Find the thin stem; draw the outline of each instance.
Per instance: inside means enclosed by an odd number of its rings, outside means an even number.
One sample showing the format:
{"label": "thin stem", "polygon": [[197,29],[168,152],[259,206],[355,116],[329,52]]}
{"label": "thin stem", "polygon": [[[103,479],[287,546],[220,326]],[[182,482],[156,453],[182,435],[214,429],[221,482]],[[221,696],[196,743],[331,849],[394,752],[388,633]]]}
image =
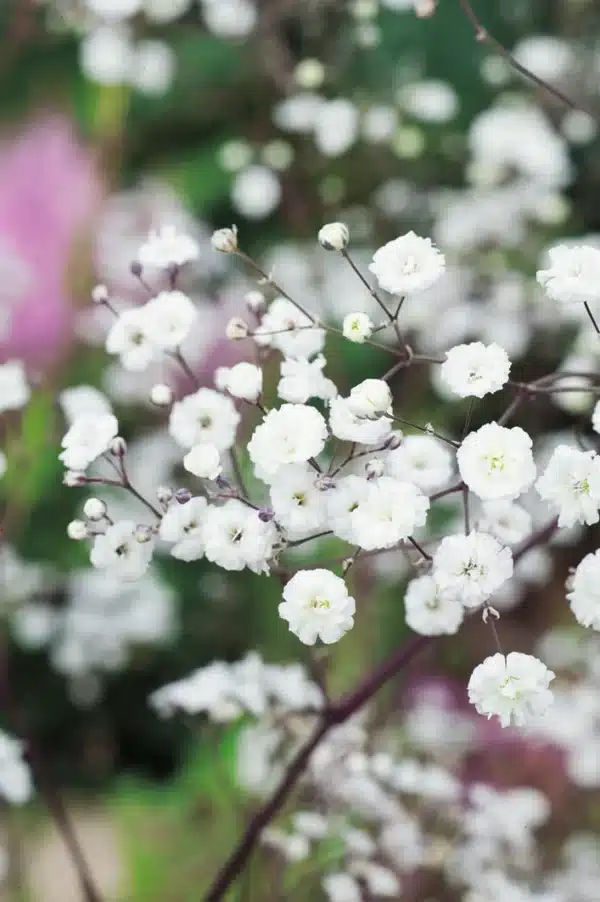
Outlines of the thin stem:
{"label": "thin stem", "polygon": [[455,485],[443,490],[437,492],[428,497],[431,502],[441,499],[452,494],[463,491],[465,484],[461,481]]}
{"label": "thin stem", "polygon": [[463,485],[462,490],[463,503],[464,517],[464,523],[465,535],[469,535],[471,530],[470,515],[470,495],[468,487],[465,485]]}
{"label": "thin stem", "polygon": [[272,277],[265,272],[256,261],[240,249],[235,251],[236,255],[254,269],[267,283],[272,285],[276,292],[291,303],[305,316],[315,325],[317,322],[317,318],[306,310],[301,304],[293,299],[279,284],[274,281]]}
{"label": "thin stem", "polygon": [[488,615],[488,621],[491,631],[493,635],[495,644],[498,652],[504,656],[504,652],[500,640],[498,632],[495,621],[496,614],[489,612]]}
{"label": "thin stem", "polygon": [[514,70],[573,110],[580,110],[586,113],[596,122],[600,122],[599,117],[580,102],[576,102],[557,88],[547,82],[519,63],[513,55],[495,38],[489,33],[476,14],[469,0],[459,0],[459,4],[474,30],[476,40],[486,45],[505,59]]}
{"label": "thin stem", "polygon": [[433,430],[419,425],[400,417],[396,415],[392,415],[392,419],[404,425],[406,425],[419,431],[425,434],[433,436],[453,447],[455,449],[459,447],[460,443],[448,438]]}
{"label": "thin stem", "polygon": [[471,397],[469,401],[469,405],[467,411],[465,422],[463,429],[462,437],[463,441],[469,432],[470,427],[474,410],[476,403],[476,397]]}
{"label": "thin stem", "polygon": [[233,471],[235,476],[236,481],[240,490],[245,497],[248,497],[248,492],[245,483],[240,461],[235,447],[231,447],[229,454]]}
{"label": "thin stem", "polygon": [[396,313],[392,312],[380,297],[373,287],[363,275],[355,264],[345,248],[341,253],[343,257],[368,291],[371,296],[379,306],[393,327],[397,338],[401,346],[403,352],[408,358],[408,347],[404,336],[399,326],[397,318],[405,298],[401,298],[398,304]]}
{"label": "thin stem", "polygon": [[177,351],[172,352],[170,356],[177,362],[196,390],[200,387],[200,382],[183,355],[180,349],[175,350]]}
{"label": "thin stem", "polygon": [[423,547],[412,537],[408,535],[408,542],[421,554],[424,559],[428,561],[432,561],[433,557],[423,549]]}
{"label": "thin stem", "polygon": [[600,334],[600,328],[593,314],[587,301],[583,303],[589,318],[590,319],[595,330],[597,334]]}

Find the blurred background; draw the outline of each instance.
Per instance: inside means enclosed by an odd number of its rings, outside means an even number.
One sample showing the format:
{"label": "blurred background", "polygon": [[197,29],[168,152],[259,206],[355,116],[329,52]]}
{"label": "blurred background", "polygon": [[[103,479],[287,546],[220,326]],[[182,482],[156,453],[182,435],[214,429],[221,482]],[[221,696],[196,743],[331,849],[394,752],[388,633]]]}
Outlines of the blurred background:
{"label": "blurred background", "polygon": [[[456,0],[294,0],[2,0],[0,12],[0,360],[23,359],[36,390],[23,414],[5,413],[0,426],[8,468],[1,483],[3,704],[5,729],[35,737],[51,781],[63,790],[94,872],[107,898],[141,902],[195,900],[239,832],[253,803],[236,779],[235,729],[159,718],[147,701],[151,691],[215,659],[236,660],[255,648],[269,661],[303,660],[304,652],[275,615],[280,585],[249,573],[227,574],[202,561],[186,564],[163,555],[139,584],[111,587],[90,568],[86,549],[66,536],[66,526],[80,511],[85,491],[63,487],[58,452],[70,396],[66,390],[84,384],[105,393],[118,414],[138,486],[180,485],[163,414],[148,402],[152,375],[126,372],[104,351],[108,311],[91,305],[91,289],[100,282],[127,305],[145,299],[129,267],[150,230],[168,222],[195,237],[202,252],[184,278],[200,314],[187,354],[202,383],[212,385],[214,368],[243,359],[245,350],[223,338],[228,318],[244,313],[244,294],[256,286],[249,271],[210,248],[211,230],[237,223],[242,246],[309,308],[338,322],[345,313],[369,307],[362,288],[338,259],[317,247],[316,232],[328,220],[347,221],[357,259],[366,263],[376,246],[411,229],[434,238],[452,264],[442,286],[426,294],[405,315],[415,346],[437,352],[466,339],[496,340],[508,350],[516,378],[532,379],[559,367],[596,370],[599,357],[587,324],[541,303],[533,277],[544,249],[562,237],[600,234],[600,157],[595,120],[523,80],[479,43]],[[522,63],[590,109],[599,113],[600,9],[596,0],[476,0],[479,17]],[[41,802],[5,812],[4,899],[68,902],[81,898],[71,865]],[[530,651],[543,633],[569,620],[563,593],[567,570],[596,545],[592,530],[525,558],[504,599],[506,644]],[[356,570],[355,580],[368,601],[369,617],[331,653],[331,684],[342,689],[408,635],[401,604],[407,563],[392,553]],[[489,633],[474,623],[411,670],[408,695],[433,684],[441,707],[464,716],[464,683],[474,664],[491,651]],[[540,785],[567,809],[579,791],[551,748],[530,748],[507,766],[506,739],[495,735],[468,761],[481,777],[507,784]],[[574,393],[544,399],[523,416],[544,450],[589,421],[590,395]],[[407,417],[461,431],[466,410],[414,371],[394,386]],[[388,367],[387,354],[339,341],[328,350],[329,373],[343,389]],[[269,898],[322,898],[309,887],[274,891]],[[597,778],[581,818],[598,825]],[[495,397],[476,411],[475,426],[502,411]],[[323,542],[320,554],[336,554],[337,545]],[[386,700],[396,706],[399,687]]]}

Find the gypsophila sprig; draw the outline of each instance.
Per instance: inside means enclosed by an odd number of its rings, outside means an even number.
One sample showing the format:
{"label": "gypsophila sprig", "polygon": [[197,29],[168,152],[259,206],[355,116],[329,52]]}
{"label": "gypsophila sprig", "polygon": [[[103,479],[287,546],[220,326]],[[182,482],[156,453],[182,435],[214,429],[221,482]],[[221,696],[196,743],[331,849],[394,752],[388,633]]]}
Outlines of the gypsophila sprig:
{"label": "gypsophila sprig", "polygon": [[597,523],[600,518],[600,458],[592,451],[584,451],[561,444],[554,452],[545,470],[536,483],[537,490],[543,500],[547,501],[558,515],[558,527],[569,527],[577,523],[592,524]]}
{"label": "gypsophila sprig", "polygon": [[537,271],[537,280],[551,298],[563,304],[588,303],[600,300],[599,280],[600,276],[600,249],[590,246],[576,246],[560,245],[548,251],[549,269]]}
{"label": "gypsophila sprig", "polygon": [[505,656],[499,653],[488,658],[473,671],[468,685],[469,699],[479,712],[489,718],[497,716],[502,726],[506,727],[513,723],[520,727],[532,722],[548,711],[553,699],[549,685],[556,675],[534,656],[513,652]]}
{"label": "gypsophila sprig", "polygon": [[430,238],[422,238],[411,231],[405,235],[395,239],[377,250],[369,267],[382,289],[396,295],[412,295],[431,287],[443,274],[445,267],[445,256],[435,247]]}
{"label": "gypsophila sprig", "polygon": [[511,364],[506,351],[495,343],[486,346],[481,341],[455,346],[446,353],[446,360],[441,364],[440,375],[442,380],[454,394],[460,397],[474,397],[481,398],[488,394],[499,391],[508,381]]}
{"label": "gypsophila sprig", "polygon": [[520,427],[507,428],[494,423],[488,423],[466,437],[457,453],[458,464],[461,477],[470,489],[483,500],[512,499],[519,497],[533,482],[536,476],[536,469],[533,458],[531,437]]}
{"label": "gypsophila sprig", "polygon": [[312,645],[319,639],[326,644],[336,643],[354,625],[355,601],[349,594],[343,580],[326,569],[303,570],[293,576],[284,588],[283,597],[284,601],[279,605],[279,613],[282,618],[288,621],[290,630],[305,644]]}

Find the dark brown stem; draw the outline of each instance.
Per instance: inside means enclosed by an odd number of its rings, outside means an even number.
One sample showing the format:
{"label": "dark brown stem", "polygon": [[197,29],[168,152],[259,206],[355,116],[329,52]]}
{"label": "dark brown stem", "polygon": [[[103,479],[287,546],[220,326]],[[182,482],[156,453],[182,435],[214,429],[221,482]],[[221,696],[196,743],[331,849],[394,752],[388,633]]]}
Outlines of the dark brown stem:
{"label": "dark brown stem", "polygon": [[172,353],[172,357],[179,365],[195,389],[200,388],[200,383],[196,375],[191,368],[180,350],[178,349]]}
{"label": "dark brown stem", "polygon": [[486,45],[492,50],[504,58],[513,69],[525,78],[573,110],[580,110],[586,113],[599,124],[600,119],[597,115],[580,102],[576,102],[557,88],[553,86],[519,63],[513,55],[495,38],[489,33],[476,14],[469,0],[458,0],[465,15],[473,27],[477,41]]}
{"label": "dark brown stem", "polygon": [[600,328],[592,312],[588,302],[584,302],[584,306],[589,318],[590,319],[595,330],[597,334],[600,334]]}

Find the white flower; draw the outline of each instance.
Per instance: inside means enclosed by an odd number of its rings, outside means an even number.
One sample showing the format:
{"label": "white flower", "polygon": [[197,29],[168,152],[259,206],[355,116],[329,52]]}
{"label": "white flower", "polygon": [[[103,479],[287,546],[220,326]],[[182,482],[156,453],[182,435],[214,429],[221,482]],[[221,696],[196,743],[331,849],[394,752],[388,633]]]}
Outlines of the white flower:
{"label": "white flower", "polygon": [[159,407],[166,407],[170,406],[173,400],[173,391],[167,384],[161,383],[157,383],[151,388],[150,399],[153,404]]}
{"label": "white flower", "polygon": [[111,403],[105,395],[94,387],[86,385],[80,385],[63,390],[59,396],[59,403],[67,423],[70,427],[80,414],[90,414],[103,415],[112,413]]}
{"label": "white flower", "polygon": [[0,413],[9,410],[16,410],[22,408],[28,401],[30,397],[30,390],[27,381],[23,362],[19,360],[13,360],[0,365]]}
{"label": "white flower", "polygon": [[337,642],[354,624],[355,601],[348,593],[345,581],[328,570],[320,569],[298,571],[286,585],[283,592],[284,601],[279,605],[279,615],[288,622],[290,629],[304,644],[313,645],[319,637],[326,644]]}
{"label": "white flower", "polygon": [[164,41],[154,39],[138,40],[132,62],[131,82],[137,90],[150,96],[160,96],[166,94],[173,82],[176,65],[176,56],[172,48]]}
{"label": "white flower", "polygon": [[572,578],[567,585],[569,589],[567,596],[572,611],[577,621],[585,627],[591,627],[596,630],[600,630],[600,551],[586,555],[579,564]]}
{"label": "white flower", "polygon": [[550,267],[537,272],[537,280],[544,288],[550,298],[564,304],[593,302],[600,299],[600,249],[590,246],[576,246],[560,245],[549,250],[548,254]]}
{"label": "white flower", "polygon": [[598,522],[600,505],[600,458],[592,451],[586,452],[561,444],[554,452],[544,472],[537,482],[536,487],[540,496],[554,507],[559,516],[558,523],[559,527],[571,527],[577,522],[590,525]]}
{"label": "white flower", "polygon": [[239,317],[232,317],[228,322],[226,326],[225,333],[226,337],[230,340],[236,341],[245,339],[251,333],[248,325],[244,320]]}
{"label": "white flower", "polygon": [[254,404],[261,394],[263,382],[263,374],[261,368],[248,362],[243,361],[230,368],[223,367],[219,368],[219,389],[227,392],[236,398],[242,399]]}
{"label": "white flower", "polygon": [[141,265],[154,268],[167,269],[173,266],[179,267],[199,257],[199,248],[196,241],[189,236],[178,232],[174,226],[164,224],[160,229],[151,231],[146,241],[139,250],[138,260]]}
{"label": "white flower", "polygon": [[446,359],[440,369],[440,377],[453,393],[461,397],[483,397],[487,394],[499,391],[508,381],[511,364],[506,351],[495,343],[486,345],[481,342],[474,342],[453,347],[446,354]]}
{"label": "white flower", "polygon": [[257,573],[268,572],[268,563],[277,539],[277,531],[273,522],[265,523],[260,520],[257,512],[236,499],[231,499],[221,506],[209,506],[204,521],[204,532],[205,554],[208,560],[227,570],[239,571],[247,567]]}
{"label": "white flower", "polygon": [[347,398],[335,397],[330,401],[330,418],[329,423],[332,434],[342,440],[368,445],[376,445],[382,443],[390,436],[392,429],[392,422],[388,417],[383,416],[376,420],[370,420],[358,417],[351,410]]}
{"label": "white flower", "polygon": [[360,312],[347,314],[344,318],[343,323],[343,334],[346,339],[356,343],[363,343],[373,335],[374,325],[369,316]]}
{"label": "white flower", "polygon": [[61,444],[65,450],[58,456],[68,470],[85,471],[90,464],[109,449],[112,439],[118,434],[118,420],[111,414],[82,414],[77,417],[68,431],[63,438]]}
{"label": "white flower", "polygon": [[426,435],[410,435],[404,437],[400,447],[389,452],[385,458],[385,465],[386,473],[394,478],[413,483],[423,492],[430,492],[435,491],[448,483],[453,471],[453,455],[451,450],[434,437]]}
{"label": "white flower", "polygon": [[429,507],[429,499],[413,484],[399,481],[390,477],[384,477],[368,484],[368,490],[365,497],[351,514],[351,521],[354,539],[361,548],[368,550],[392,547],[402,540],[413,534],[416,529],[424,525]]}
{"label": "white flower", "polygon": [[84,505],[83,510],[84,516],[91,521],[100,521],[105,517],[107,510],[106,502],[98,498],[92,497],[87,499]]}
{"label": "white flower", "polygon": [[322,886],[329,902],[362,902],[363,896],[360,886],[355,878],[346,872],[335,872],[324,877],[322,881]]}
{"label": "white flower", "polygon": [[313,325],[312,321],[304,314],[290,301],[285,298],[276,298],[270,305],[262,320],[261,324],[254,332],[255,341],[260,345],[269,346],[281,351],[285,358],[310,358],[322,351],[325,343],[325,331]]}
{"label": "white flower", "polygon": [[365,500],[369,492],[369,484],[366,479],[355,475],[349,475],[338,480],[333,487],[324,492],[324,497],[327,513],[327,524],[334,534],[345,541],[353,543],[355,539],[354,526],[351,515],[361,502]]}
{"label": "white flower", "polygon": [[352,864],[352,873],[361,877],[366,884],[369,892],[377,897],[391,898],[392,900],[396,900],[400,897],[401,885],[399,879],[393,871],[381,865],[371,861],[356,860]]}
{"label": "white flower", "polygon": [[320,245],[325,249],[329,251],[339,251],[343,250],[348,246],[349,240],[349,232],[348,228],[344,223],[338,222],[334,222],[325,225],[321,228],[318,234],[318,240]]}
{"label": "white flower", "polygon": [[278,396],[289,403],[305,404],[310,398],[318,398],[324,400],[328,400],[336,396],[337,390],[334,382],[326,377],[323,372],[326,362],[324,355],[320,355],[311,361],[304,359],[284,359],[281,364],[281,377],[277,389]]}
{"label": "white flower", "polygon": [[94,28],[85,35],[79,46],[79,61],[81,69],[87,79],[102,85],[116,85],[125,83],[128,79],[133,62],[133,48],[131,43],[129,31],[124,27],[111,24],[106,24]]}
{"label": "white flower", "polygon": [[326,525],[325,514],[325,493],[315,486],[317,474],[307,466],[300,464],[290,464],[279,469],[270,486],[270,500],[277,521],[286,531],[291,539],[299,539],[323,529]]}
{"label": "white flower", "polygon": [[75,541],[82,541],[88,537],[88,526],[84,521],[77,519],[69,522],[67,529],[67,534],[69,538]]}
{"label": "white flower", "polygon": [[503,545],[514,545],[526,538],[530,534],[532,527],[532,518],[528,511],[519,505],[509,500],[495,500],[483,502],[481,510],[477,525],[477,530],[489,533],[496,537]]}
{"label": "white flower", "polygon": [[232,253],[236,251],[238,247],[237,229],[235,225],[229,228],[224,228],[214,231],[211,237],[211,244],[214,250],[224,253]]}
{"label": "white flower", "polygon": [[31,775],[28,765],[23,761],[23,747],[21,742],[0,731],[0,793],[8,803],[19,805],[28,801],[32,795],[33,789]]}
{"label": "white flower", "polygon": [[593,410],[592,417],[592,427],[595,432],[600,434],[600,400],[595,405]]}
{"label": "white flower", "polygon": [[153,541],[139,542],[137,535],[137,526],[133,521],[123,520],[108,526],[106,532],[95,537],[90,557],[91,563],[95,568],[109,571],[118,578],[127,581],[139,579],[146,571],[151,561],[153,550]]}
{"label": "white flower", "polygon": [[406,621],[408,626],[416,632],[425,635],[455,634],[464,619],[464,608],[460,601],[450,596],[440,595],[437,584],[431,576],[422,576],[411,581],[408,585],[404,600]]}
{"label": "white flower", "polygon": [[377,419],[383,415],[390,412],[392,401],[392,394],[387,382],[379,379],[366,379],[352,389],[347,401],[351,413],[358,418]]}
{"label": "white flower", "polygon": [[[464,816],[464,828],[467,835],[477,840],[482,838],[507,845],[515,850],[521,851],[525,848],[533,850],[534,836],[531,832],[547,821],[551,813],[551,806],[546,796],[538,790],[530,787],[521,787],[500,791],[484,784],[475,783],[469,789],[469,807]],[[544,901],[538,897],[538,902]]]}
{"label": "white flower", "polygon": [[170,552],[173,557],[185,561],[197,560],[204,555],[203,523],[208,507],[206,499],[202,497],[194,497],[184,504],[174,503],[169,507],[160,524],[159,535],[164,541],[175,543]]}
{"label": "white flower", "polygon": [[248,452],[252,461],[260,471],[260,479],[264,476],[273,477],[281,466],[292,463],[303,463],[319,455],[323,449],[327,438],[327,425],[321,414],[314,408],[299,404],[284,404],[281,408],[271,410],[264,418],[263,422],[256,428],[248,445]]}
{"label": "white flower", "polygon": [[178,348],[187,337],[197,317],[197,312],[196,308],[188,296],[180,291],[163,291],[147,303],[143,309],[146,320],[146,333],[155,346],[165,350],[173,351]]}
{"label": "white flower", "polygon": [[532,484],[536,475],[536,469],[533,458],[531,437],[520,427],[506,428],[494,422],[486,424],[479,429],[469,434],[463,441],[457,453],[457,458],[460,474],[467,486],[483,500],[506,499],[515,499]]}
{"label": "white flower", "polygon": [[510,652],[508,656],[498,653],[488,658],[473,671],[468,685],[469,701],[474,704],[478,712],[490,718],[494,715],[498,717],[502,726],[507,727],[513,723],[518,726],[523,726],[547,712],[553,700],[552,692],[548,688],[555,674],[538,659],[530,655],[514,652]]}
{"label": "white flower", "polygon": [[199,478],[214,480],[219,476],[222,471],[219,450],[215,445],[208,443],[202,443],[193,446],[183,460],[183,465],[186,470]]}
{"label": "white flower", "polygon": [[145,307],[128,310],[120,314],[108,333],[105,346],[108,353],[120,356],[121,365],[127,370],[134,372],[138,372],[147,368],[149,364],[159,356],[159,349],[149,331],[151,326]]}
{"label": "white flower", "polygon": [[410,295],[425,290],[434,284],[443,274],[445,267],[445,259],[429,238],[421,238],[412,231],[390,242],[377,250],[369,267],[374,274],[381,288],[393,294],[402,295]]}
{"label": "white flower", "polygon": [[490,535],[473,531],[468,536],[456,535],[447,537],[443,539],[434,556],[433,567],[433,575],[441,594],[455,598],[468,608],[477,607],[487,601],[491,596],[513,573],[513,561],[511,552]]}
{"label": "white flower", "polygon": [[207,443],[215,445],[219,451],[228,450],[233,446],[240,417],[231,399],[209,388],[201,388],[173,405],[169,420],[169,432],[178,444],[190,450],[195,445]]}

